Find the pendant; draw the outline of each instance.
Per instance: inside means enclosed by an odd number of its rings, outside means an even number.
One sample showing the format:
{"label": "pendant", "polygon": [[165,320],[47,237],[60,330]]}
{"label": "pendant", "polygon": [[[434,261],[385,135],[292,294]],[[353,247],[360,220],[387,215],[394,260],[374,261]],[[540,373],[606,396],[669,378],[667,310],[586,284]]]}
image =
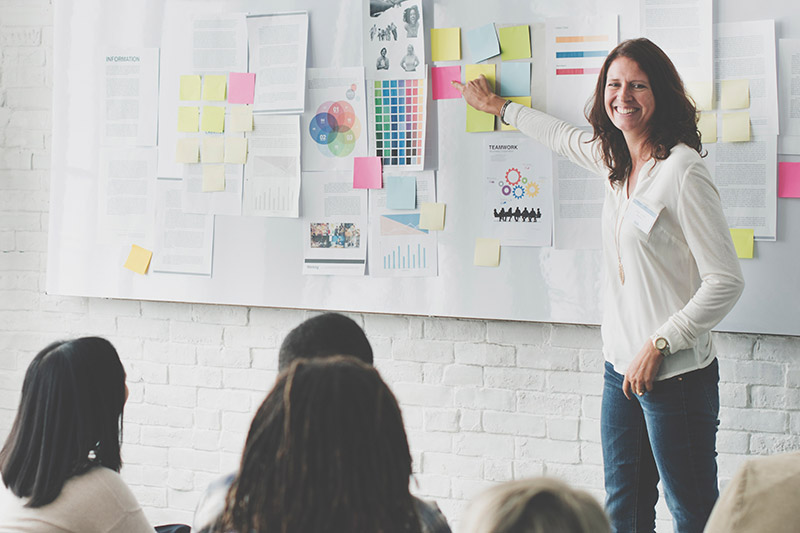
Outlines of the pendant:
{"label": "pendant", "polygon": [[618,265],[619,275],[622,286],[625,282],[625,276],[623,267],[621,262],[619,262]]}

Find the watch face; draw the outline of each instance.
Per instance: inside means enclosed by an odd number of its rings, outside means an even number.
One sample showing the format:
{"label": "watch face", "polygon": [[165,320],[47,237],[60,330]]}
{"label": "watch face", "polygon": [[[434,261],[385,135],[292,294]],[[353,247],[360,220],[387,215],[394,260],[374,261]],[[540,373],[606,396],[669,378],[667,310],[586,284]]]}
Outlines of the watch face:
{"label": "watch face", "polygon": [[662,337],[660,337],[656,339],[655,343],[655,347],[659,350],[664,350],[667,346],[668,345],[667,340]]}

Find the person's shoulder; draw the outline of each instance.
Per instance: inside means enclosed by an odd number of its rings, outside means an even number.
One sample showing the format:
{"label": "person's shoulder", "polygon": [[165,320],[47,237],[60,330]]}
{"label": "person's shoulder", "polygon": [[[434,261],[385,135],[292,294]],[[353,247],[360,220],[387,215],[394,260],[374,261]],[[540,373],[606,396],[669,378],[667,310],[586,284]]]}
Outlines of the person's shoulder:
{"label": "person's shoulder", "polygon": [[800,451],[754,458],[747,460],[741,468],[746,472],[748,478],[767,484],[791,483],[800,489]]}
{"label": "person's shoulder", "polygon": [[130,488],[119,473],[106,467],[98,466],[83,474],[69,479],[63,490],[83,494],[95,494],[99,500],[106,500],[113,499],[122,510],[128,512],[141,508]]}
{"label": "person's shoulder", "polygon": [[234,471],[218,478],[210,483],[201,498],[195,511],[193,522],[193,531],[206,531],[210,530],[224,510],[226,496],[229,489],[235,479],[237,472]]}
{"label": "person's shoulder", "polygon": [[427,501],[414,497],[415,506],[420,519],[421,529],[422,533],[451,533],[451,530],[445,517],[436,503],[432,501]]}
{"label": "person's shoulder", "polygon": [[672,148],[666,161],[673,161],[677,163],[691,164],[694,163],[702,162],[703,159],[698,151],[691,147],[683,143],[678,143]]}

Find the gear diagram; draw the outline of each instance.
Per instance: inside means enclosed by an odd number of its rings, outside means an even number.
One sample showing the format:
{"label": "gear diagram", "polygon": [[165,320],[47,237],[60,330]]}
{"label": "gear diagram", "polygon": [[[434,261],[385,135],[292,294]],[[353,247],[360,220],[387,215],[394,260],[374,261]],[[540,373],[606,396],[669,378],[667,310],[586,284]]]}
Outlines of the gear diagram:
{"label": "gear diagram", "polygon": [[506,182],[511,185],[517,185],[522,178],[520,171],[516,168],[509,168],[505,175]]}
{"label": "gear diagram", "polygon": [[526,188],[526,192],[527,196],[531,197],[535,197],[539,194],[540,190],[538,183],[534,182],[532,182],[528,184]]}
{"label": "gear diagram", "polygon": [[525,193],[525,189],[520,185],[515,185],[513,188],[512,193],[514,197],[514,198],[519,199],[523,197]]}

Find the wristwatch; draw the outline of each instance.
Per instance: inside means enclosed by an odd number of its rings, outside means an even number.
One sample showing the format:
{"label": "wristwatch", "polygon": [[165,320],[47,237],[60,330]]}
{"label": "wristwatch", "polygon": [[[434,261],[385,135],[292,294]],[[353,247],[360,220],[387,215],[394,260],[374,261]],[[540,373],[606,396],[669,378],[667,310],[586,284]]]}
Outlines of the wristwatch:
{"label": "wristwatch", "polygon": [[657,336],[652,339],[653,345],[664,357],[668,356],[670,353],[670,347],[669,343],[665,337]]}

